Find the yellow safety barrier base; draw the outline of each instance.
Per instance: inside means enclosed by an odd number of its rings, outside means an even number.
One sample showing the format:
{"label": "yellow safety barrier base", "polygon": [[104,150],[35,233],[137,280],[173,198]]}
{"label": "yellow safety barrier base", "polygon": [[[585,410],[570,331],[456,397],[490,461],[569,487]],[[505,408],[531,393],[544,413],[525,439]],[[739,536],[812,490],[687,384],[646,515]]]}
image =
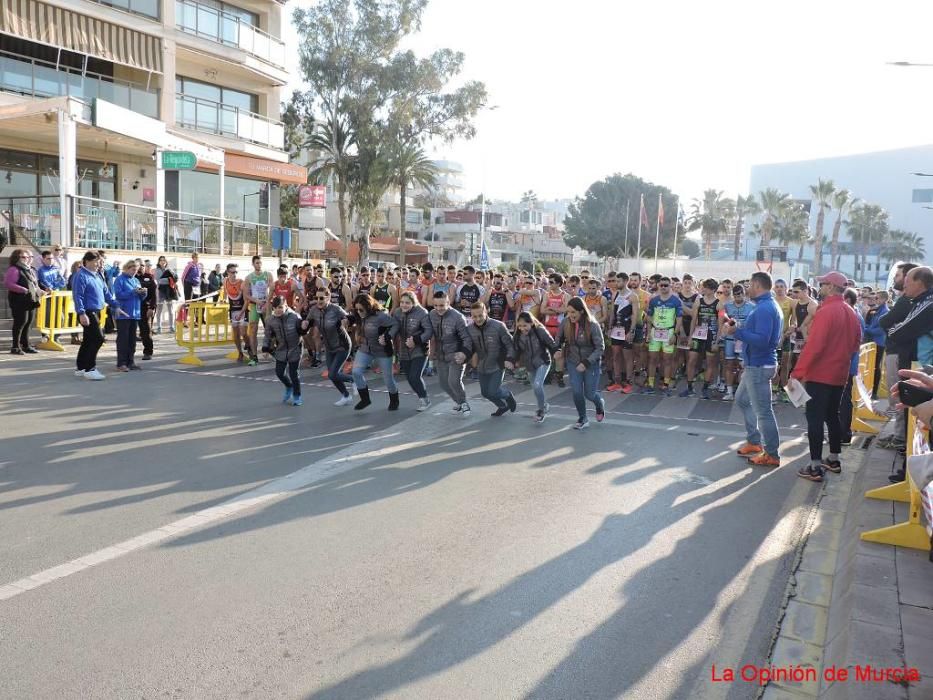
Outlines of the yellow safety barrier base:
{"label": "yellow safety barrier base", "polygon": [[[57,291],[40,297],[39,307],[36,312],[36,327],[45,338],[38,345],[40,349],[63,352],[65,348],[55,339],[58,335],[81,333],[83,329],[74,310],[72,291]],[[100,312],[100,325],[104,325],[107,315],[107,307]]]}
{"label": "yellow safety barrier base", "polygon": [[[921,497],[919,489],[908,472],[904,482],[868,491],[865,496],[870,498],[889,499],[910,504],[908,521],[890,526],[861,533],[862,540],[927,551],[931,550],[931,543],[925,527],[920,523]],[[908,430],[907,440],[908,457],[915,453],[915,435],[917,431],[917,421],[912,412],[907,416]]]}
{"label": "yellow safety barrier base", "polygon": [[874,387],[874,367],[877,350],[875,343],[866,343],[860,346],[859,354],[858,373],[854,378],[852,389],[852,399],[853,409],[851,421],[851,431],[856,432],[877,435],[880,431],[879,427],[869,422],[886,422],[888,417],[874,412],[871,402],[871,397]]}
{"label": "yellow safety barrier base", "polygon": [[[178,360],[179,363],[201,367],[204,363],[196,354],[196,348],[230,345],[234,343],[233,334],[228,315],[229,307],[226,303],[206,302],[191,302],[183,308],[188,318],[176,320],[176,342],[179,346],[187,349],[188,353]],[[235,350],[225,356],[229,359],[236,359],[238,354]]]}

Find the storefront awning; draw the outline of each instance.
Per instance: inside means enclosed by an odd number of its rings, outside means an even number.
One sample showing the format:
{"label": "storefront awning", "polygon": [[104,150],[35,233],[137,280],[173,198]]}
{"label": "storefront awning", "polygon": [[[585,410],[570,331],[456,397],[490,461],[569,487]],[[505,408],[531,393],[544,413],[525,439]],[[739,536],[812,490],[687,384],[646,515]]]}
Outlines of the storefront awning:
{"label": "storefront awning", "polygon": [[147,71],[162,73],[160,39],[124,27],[33,0],[0,0],[0,32],[55,47],[61,48]]}

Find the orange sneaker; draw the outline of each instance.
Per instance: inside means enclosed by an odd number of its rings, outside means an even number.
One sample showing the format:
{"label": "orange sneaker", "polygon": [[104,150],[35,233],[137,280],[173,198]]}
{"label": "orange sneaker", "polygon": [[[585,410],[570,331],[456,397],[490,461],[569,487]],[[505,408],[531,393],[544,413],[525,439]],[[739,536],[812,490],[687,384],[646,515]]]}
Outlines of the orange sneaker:
{"label": "orange sneaker", "polygon": [[633,390],[633,386],[629,383],[624,383],[621,388],[621,392],[624,394],[631,394]]}
{"label": "orange sneaker", "polygon": [[326,368],[325,370],[323,370],[321,374],[321,378],[326,379],[329,377],[329,372]]}
{"label": "orange sneaker", "polygon": [[771,456],[765,452],[763,452],[757,456],[749,458],[748,462],[753,465],[767,467],[780,467],[780,462],[779,458]]}
{"label": "orange sneaker", "polygon": [[622,387],[622,385],[621,384],[613,383],[606,387],[606,391],[610,392],[621,391]]}
{"label": "orange sneaker", "polygon": [[746,457],[758,455],[764,452],[764,448],[760,445],[756,445],[746,442],[737,451],[737,455]]}

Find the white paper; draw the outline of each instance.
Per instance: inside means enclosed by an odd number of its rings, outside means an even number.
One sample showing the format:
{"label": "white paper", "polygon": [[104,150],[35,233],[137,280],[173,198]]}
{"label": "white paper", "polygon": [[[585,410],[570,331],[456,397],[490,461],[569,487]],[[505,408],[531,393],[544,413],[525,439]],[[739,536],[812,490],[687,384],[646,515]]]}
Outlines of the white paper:
{"label": "white paper", "polygon": [[652,332],[652,339],[663,343],[667,343],[670,339],[671,331],[668,329],[654,328]]}
{"label": "white paper", "polygon": [[784,388],[787,395],[793,405],[799,408],[805,405],[811,398],[803,386],[798,380],[791,378],[788,383]]}
{"label": "white paper", "polygon": [[703,325],[695,328],[693,333],[692,338],[699,340],[706,340],[708,337],[708,332],[709,330],[707,326]]}
{"label": "white paper", "polygon": [[613,326],[610,331],[610,338],[613,339],[623,341],[626,339],[626,329],[621,326]]}

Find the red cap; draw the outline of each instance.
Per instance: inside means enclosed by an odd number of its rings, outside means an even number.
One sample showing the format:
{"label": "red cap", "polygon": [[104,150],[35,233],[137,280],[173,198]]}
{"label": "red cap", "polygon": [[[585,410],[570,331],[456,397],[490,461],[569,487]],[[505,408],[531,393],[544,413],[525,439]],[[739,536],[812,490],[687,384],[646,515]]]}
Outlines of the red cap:
{"label": "red cap", "polygon": [[818,283],[826,283],[831,284],[837,287],[844,288],[848,286],[848,281],[846,276],[840,272],[836,271],[832,271],[816,279]]}

